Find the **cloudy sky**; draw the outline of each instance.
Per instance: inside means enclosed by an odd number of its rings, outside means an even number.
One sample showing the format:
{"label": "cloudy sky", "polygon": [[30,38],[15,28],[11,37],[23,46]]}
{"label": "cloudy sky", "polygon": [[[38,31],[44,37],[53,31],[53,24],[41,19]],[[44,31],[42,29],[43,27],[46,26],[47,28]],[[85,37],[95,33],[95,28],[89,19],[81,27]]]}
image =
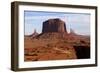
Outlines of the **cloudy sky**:
{"label": "cloudy sky", "polygon": [[66,24],[67,31],[70,32],[70,29],[73,29],[77,34],[84,35],[90,35],[90,14],[86,14],[85,12],[85,14],[81,13],[69,13],[55,12],[44,12],[34,11],[36,12],[32,11],[24,11],[24,17],[25,31],[25,35],[29,35],[33,33],[36,28],[36,31],[39,33],[43,32],[42,31],[42,23],[47,20],[49,19],[58,18],[59,18],[65,22]]}

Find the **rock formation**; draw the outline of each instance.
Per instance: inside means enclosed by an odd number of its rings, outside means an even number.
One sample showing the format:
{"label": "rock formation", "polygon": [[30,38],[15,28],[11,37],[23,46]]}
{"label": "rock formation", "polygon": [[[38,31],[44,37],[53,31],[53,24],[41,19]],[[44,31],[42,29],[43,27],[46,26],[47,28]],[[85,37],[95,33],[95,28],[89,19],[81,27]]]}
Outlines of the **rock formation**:
{"label": "rock formation", "polygon": [[[25,37],[24,44],[25,49],[24,52],[25,52],[24,54],[25,58],[24,56],[24,61],[37,61],[52,60],[59,60],[80,59],[85,59],[90,58],[90,36],[85,36],[76,34],[71,28],[70,33],[67,33],[67,31],[66,27],[65,22],[57,18],[55,19],[50,19],[46,21],[43,22],[42,32],[41,34],[37,34],[37,33],[35,30],[31,37]],[[34,38],[31,38],[32,37]]]}
{"label": "rock formation", "polygon": [[42,33],[53,32],[58,32],[62,33],[66,32],[67,34],[65,22],[57,18],[55,19],[50,19],[44,22],[43,21],[43,26]]}
{"label": "rock formation", "polygon": [[32,37],[36,37],[38,34],[36,30],[37,29],[35,29],[33,34],[29,35]]}
{"label": "rock formation", "polygon": [[40,34],[38,32],[37,34],[36,28],[33,33],[29,35],[25,35],[25,37],[31,37],[32,38],[37,36],[38,35]]}
{"label": "rock formation", "polygon": [[77,35],[72,28],[71,30],[70,28],[70,35]]}

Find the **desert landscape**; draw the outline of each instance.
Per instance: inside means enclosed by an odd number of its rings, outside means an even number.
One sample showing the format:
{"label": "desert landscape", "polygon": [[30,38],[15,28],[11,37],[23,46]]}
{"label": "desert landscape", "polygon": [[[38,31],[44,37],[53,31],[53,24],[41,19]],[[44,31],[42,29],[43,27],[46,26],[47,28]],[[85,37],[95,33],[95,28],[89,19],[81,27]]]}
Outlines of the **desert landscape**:
{"label": "desert landscape", "polygon": [[36,30],[32,33],[34,34],[29,35],[25,35],[24,38],[24,61],[41,61],[56,60],[60,60],[77,59],[85,59],[90,58],[90,36],[86,35],[80,35],[75,33],[73,29],[70,30],[70,33],[67,32],[66,26],[65,22],[58,18],[54,18],[56,19],[49,19],[43,22],[42,27],[42,33],[38,34]]}

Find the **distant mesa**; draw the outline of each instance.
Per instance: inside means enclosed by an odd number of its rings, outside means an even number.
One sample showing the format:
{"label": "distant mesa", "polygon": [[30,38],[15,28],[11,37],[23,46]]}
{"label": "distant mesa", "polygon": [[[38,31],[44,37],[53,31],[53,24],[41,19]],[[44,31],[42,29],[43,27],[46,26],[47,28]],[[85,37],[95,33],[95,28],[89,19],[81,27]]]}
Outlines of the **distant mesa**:
{"label": "distant mesa", "polygon": [[33,35],[33,37],[37,36],[38,34],[35,28]]}
{"label": "distant mesa", "polygon": [[36,28],[33,33],[30,35],[28,36],[31,37],[36,37],[38,34],[36,30]]}
{"label": "distant mesa", "polygon": [[53,34],[54,33],[58,34],[57,33],[61,35],[63,34],[70,35],[77,35],[72,28],[71,30],[70,28],[70,33],[67,32],[66,25],[64,21],[58,18],[54,18],[56,19],[49,19],[43,22],[42,27],[42,32],[39,34],[36,30],[35,28],[34,32],[30,35],[26,35],[24,36],[35,37],[39,35],[40,37],[41,35],[49,33],[49,34],[52,33]]}
{"label": "distant mesa", "polygon": [[70,33],[68,34],[73,35],[77,35],[73,29],[70,29]]}
{"label": "distant mesa", "polygon": [[46,21],[43,22],[43,24],[42,33],[55,32],[63,33],[66,32],[67,33],[65,22],[58,18],[54,18],[56,19],[50,19]]}
{"label": "distant mesa", "polygon": [[58,39],[62,38],[60,39],[64,38],[68,38],[69,34],[71,36],[78,35],[73,31],[75,30],[70,29],[70,33],[67,32],[66,26],[65,22],[58,18],[54,18],[56,19],[49,19],[43,22],[42,31],[39,35],[36,31],[36,29],[32,35],[29,35],[34,38],[34,37],[37,38],[41,38],[39,39],[46,38],[48,39],[49,38],[60,38]]}

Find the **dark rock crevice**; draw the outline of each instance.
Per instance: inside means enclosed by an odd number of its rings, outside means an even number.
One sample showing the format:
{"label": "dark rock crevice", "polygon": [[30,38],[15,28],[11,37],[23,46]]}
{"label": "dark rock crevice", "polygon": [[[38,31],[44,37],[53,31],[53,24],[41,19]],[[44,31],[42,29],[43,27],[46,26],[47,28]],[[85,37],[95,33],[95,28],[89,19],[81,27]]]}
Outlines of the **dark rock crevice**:
{"label": "dark rock crevice", "polygon": [[90,58],[90,47],[88,46],[74,46],[76,53],[78,59],[86,59]]}

